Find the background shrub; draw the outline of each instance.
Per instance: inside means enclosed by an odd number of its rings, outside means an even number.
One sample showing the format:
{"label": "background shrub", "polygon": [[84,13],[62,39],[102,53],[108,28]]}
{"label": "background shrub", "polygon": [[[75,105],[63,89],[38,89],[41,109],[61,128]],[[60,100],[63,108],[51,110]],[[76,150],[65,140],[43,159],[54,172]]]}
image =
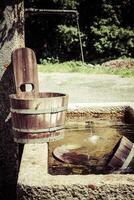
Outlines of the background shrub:
{"label": "background shrub", "polygon": [[[134,0],[67,0],[25,0],[25,8],[30,8],[28,7],[47,9],[47,8],[54,9],[77,9],[79,13],[80,30],[80,34],[82,38],[84,51],[85,60],[89,61],[100,58],[113,58],[123,56],[134,56],[134,19],[133,15],[134,5]],[[26,40],[26,45],[34,49],[36,53],[38,59],[45,59],[53,57],[55,59],[59,58],[59,61],[64,61],[74,59],[80,60],[80,50],[78,34],[77,25],[76,19],[78,19],[76,15],[69,14],[63,15],[29,15],[27,14],[25,26],[26,32],[25,36]]]}

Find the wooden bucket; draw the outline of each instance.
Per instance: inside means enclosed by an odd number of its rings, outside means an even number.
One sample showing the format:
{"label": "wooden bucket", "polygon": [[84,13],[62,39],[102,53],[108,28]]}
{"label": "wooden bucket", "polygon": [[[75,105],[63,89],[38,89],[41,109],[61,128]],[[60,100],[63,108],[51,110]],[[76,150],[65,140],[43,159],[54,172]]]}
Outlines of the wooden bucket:
{"label": "wooden bucket", "polygon": [[10,95],[11,112],[12,118],[12,128],[14,132],[14,138],[16,142],[20,143],[47,142],[57,140],[63,138],[63,134],[64,134],[63,130],[65,122],[65,119],[68,102],[68,96],[64,94],[58,93],[39,93],[39,98],[26,98],[22,99],[18,98],[15,94]]}
{"label": "wooden bucket", "polygon": [[114,170],[121,169],[119,170],[124,170],[128,168],[134,156],[134,144],[129,140],[125,137],[123,136],[115,147],[113,151],[114,154],[113,155],[108,164],[108,168],[109,167]]}
{"label": "wooden bucket", "polygon": [[16,94],[10,95],[11,114],[12,118],[12,128],[14,132],[14,138],[16,142],[21,143],[49,142],[63,138],[63,130],[65,121],[65,117],[68,103],[68,95],[59,93],[39,93],[39,91],[36,57],[34,53],[31,49],[27,48],[21,48],[15,50],[12,55],[12,60],[14,72],[15,81],[16,89]]}

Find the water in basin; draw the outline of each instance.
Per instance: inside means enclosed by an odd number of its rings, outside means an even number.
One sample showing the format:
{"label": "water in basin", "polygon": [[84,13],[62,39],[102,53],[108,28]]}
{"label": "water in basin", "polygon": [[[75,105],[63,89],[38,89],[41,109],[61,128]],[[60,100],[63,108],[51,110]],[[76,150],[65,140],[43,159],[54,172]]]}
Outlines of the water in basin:
{"label": "water in basin", "polygon": [[92,119],[85,122],[69,122],[65,130],[65,136],[63,140],[49,144],[49,173],[54,174],[89,174],[93,173],[97,174],[102,173],[112,173],[107,170],[106,166],[115,146],[122,136],[126,137],[132,142],[134,142],[134,129],[133,124],[127,124],[123,122],[114,120],[98,119]]}

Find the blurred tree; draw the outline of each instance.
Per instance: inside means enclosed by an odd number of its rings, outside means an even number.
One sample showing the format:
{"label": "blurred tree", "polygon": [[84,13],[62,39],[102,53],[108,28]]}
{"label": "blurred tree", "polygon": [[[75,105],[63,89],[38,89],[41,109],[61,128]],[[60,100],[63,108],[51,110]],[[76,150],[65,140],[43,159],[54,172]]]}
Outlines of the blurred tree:
{"label": "blurred tree", "polygon": [[125,1],[117,0],[118,1],[113,0],[109,1],[107,0],[103,0],[103,2],[101,8],[102,11],[101,16],[97,16],[93,23],[93,24],[89,29],[93,39],[92,42],[92,47],[94,48],[94,52],[99,56],[104,57],[110,57],[126,55],[127,56],[133,56],[134,44],[134,30],[133,26],[130,27],[131,22],[126,22],[126,17],[127,17],[124,12],[126,10],[129,8],[131,3],[130,0],[123,0]]}
{"label": "blurred tree", "polygon": [[[86,60],[90,60],[95,58],[112,57],[124,55],[129,56],[134,56],[134,19],[133,15],[134,5],[134,0],[68,0],[25,0],[25,7],[28,8],[33,7],[31,8],[52,9],[77,9],[79,13],[79,17],[80,27]],[[39,58],[54,57],[58,57],[62,60],[67,59],[80,59],[79,40],[76,34],[77,24],[75,15],[41,15],[39,14],[35,16],[33,14],[26,19],[26,44],[36,50],[37,56]]]}
{"label": "blurred tree", "polygon": [[[70,59],[70,55],[71,55],[71,59],[73,59],[77,57],[79,58],[80,56],[79,43],[76,18],[77,18],[76,14],[67,14],[59,15],[58,13],[55,15],[51,14],[47,15],[40,15],[38,12],[38,15],[28,15],[28,16],[25,23],[26,35],[25,40],[26,38],[26,45],[32,48],[33,48],[36,53],[38,60],[49,57],[55,57],[55,58],[59,57],[61,60],[66,59]],[[28,0],[30,1],[25,1],[25,8],[35,8],[48,9],[46,8],[53,9],[76,9],[76,7],[78,3],[74,0],[45,0],[47,1],[41,0]],[[65,42],[65,38],[68,37],[68,39],[71,35],[72,32],[72,38],[76,37],[75,42],[69,44],[67,49]],[[68,31],[70,26],[70,32],[69,30],[66,34],[64,30],[65,29],[59,29],[59,25],[63,25],[63,27],[67,26]],[[74,55],[74,51],[78,53],[78,56]],[[72,25],[74,28],[73,30],[71,27]],[[65,34],[65,37],[63,37],[63,34]],[[62,37],[63,41],[60,41]],[[63,45],[60,44],[63,42]]]}

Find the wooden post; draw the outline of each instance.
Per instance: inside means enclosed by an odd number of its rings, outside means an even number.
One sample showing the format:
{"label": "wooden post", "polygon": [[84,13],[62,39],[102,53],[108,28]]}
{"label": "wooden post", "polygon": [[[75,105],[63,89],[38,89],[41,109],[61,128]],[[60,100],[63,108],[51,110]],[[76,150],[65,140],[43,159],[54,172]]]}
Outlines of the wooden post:
{"label": "wooden post", "polygon": [[1,74],[9,64],[11,60],[11,54],[12,52],[15,48],[24,47],[24,9],[23,0],[1,0],[1,6],[0,4],[1,10],[0,29],[0,76]]}
{"label": "wooden post", "polygon": [[[18,160],[18,145],[15,144],[13,140],[13,135],[11,127],[11,121],[9,113],[10,113],[9,94],[15,93],[12,67],[10,63],[11,61],[11,54],[13,50],[19,47],[24,47],[24,11],[23,0],[0,0],[0,56],[0,120],[0,163],[2,163],[0,166],[0,171],[3,176],[4,177],[0,177],[3,181],[1,183],[6,192],[1,195],[4,195],[4,199],[13,199],[15,200],[15,192],[16,188],[15,188],[17,180],[18,164],[17,166]],[[4,168],[1,167],[4,166]],[[6,197],[7,194],[7,198]]]}

